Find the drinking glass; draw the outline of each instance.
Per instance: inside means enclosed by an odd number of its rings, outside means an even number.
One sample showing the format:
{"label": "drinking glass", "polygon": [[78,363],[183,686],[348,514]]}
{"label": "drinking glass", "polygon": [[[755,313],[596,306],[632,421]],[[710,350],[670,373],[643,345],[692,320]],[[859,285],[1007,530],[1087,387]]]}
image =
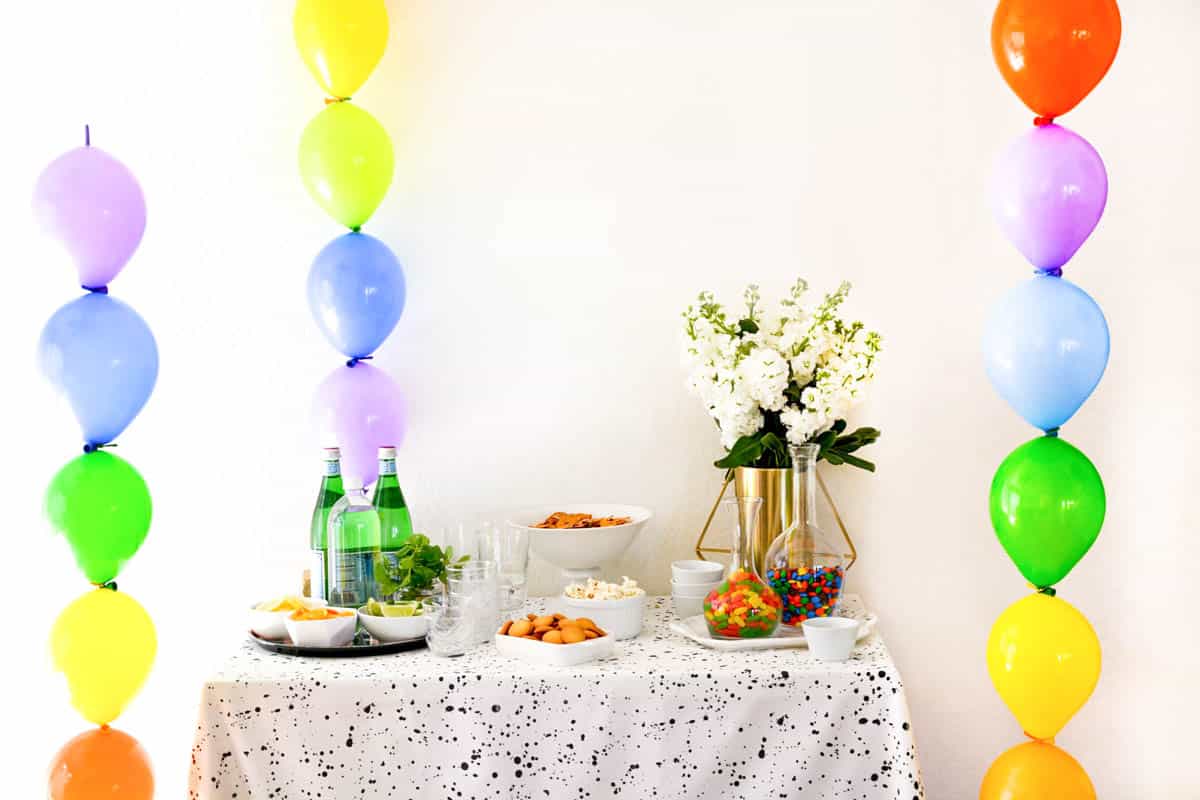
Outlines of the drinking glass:
{"label": "drinking glass", "polygon": [[478,530],[464,523],[453,524],[441,527],[441,545],[445,548],[451,548],[453,560],[466,556],[473,560],[479,558]]}
{"label": "drinking glass", "polygon": [[499,571],[499,586],[502,610],[510,612],[523,606],[527,598],[526,576],[529,556],[529,540],[527,531],[517,526],[500,527],[490,523],[480,529],[478,539],[479,559],[496,563]]}
{"label": "drinking glass", "polygon": [[474,622],[461,606],[456,607],[449,603],[445,593],[425,600],[424,612],[429,618],[429,625],[426,636],[426,643],[432,653],[444,657],[454,657],[463,655],[478,644],[475,640]]}
{"label": "drinking glass", "polygon": [[500,624],[501,611],[498,569],[496,563],[491,561],[474,560],[446,567],[445,596],[448,612],[461,614],[473,627],[472,644],[490,642]]}

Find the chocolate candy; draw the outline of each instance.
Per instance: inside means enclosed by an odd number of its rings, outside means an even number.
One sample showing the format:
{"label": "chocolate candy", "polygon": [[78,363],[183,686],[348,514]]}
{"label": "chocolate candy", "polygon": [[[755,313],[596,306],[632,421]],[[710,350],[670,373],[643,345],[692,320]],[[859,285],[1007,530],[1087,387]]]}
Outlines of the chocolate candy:
{"label": "chocolate candy", "polygon": [[839,602],[844,578],[844,569],[841,565],[832,567],[818,566],[807,569],[785,567],[769,569],[766,573],[768,583],[782,601],[782,623],[794,627],[799,627],[804,619],[834,615]]}

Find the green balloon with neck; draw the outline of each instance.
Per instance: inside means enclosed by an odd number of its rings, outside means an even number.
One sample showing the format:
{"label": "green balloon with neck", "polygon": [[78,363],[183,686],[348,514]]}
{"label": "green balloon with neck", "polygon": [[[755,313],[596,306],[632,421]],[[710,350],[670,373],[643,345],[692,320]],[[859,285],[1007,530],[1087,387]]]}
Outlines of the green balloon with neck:
{"label": "green balloon with neck", "polygon": [[1104,487],[1098,472],[1087,456],[1071,444],[1052,434],[1023,443],[1003,461],[995,474],[990,490],[990,514],[993,527],[1000,542],[1023,576],[1037,588],[1049,587],[1061,581],[1088,551],[1098,536],[1105,516],[1106,502]]}
{"label": "green balloon with neck", "polygon": [[52,479],[45,496],[45,511],[53,528],[65,537],[73,550],[78,566],[90,582],[99,585],[111,582],[142,544],[150,527],[152,507],[150,494],[143,478],[133,466],[119,457],[104,451],[95,451],[80,456],[65,464]]}

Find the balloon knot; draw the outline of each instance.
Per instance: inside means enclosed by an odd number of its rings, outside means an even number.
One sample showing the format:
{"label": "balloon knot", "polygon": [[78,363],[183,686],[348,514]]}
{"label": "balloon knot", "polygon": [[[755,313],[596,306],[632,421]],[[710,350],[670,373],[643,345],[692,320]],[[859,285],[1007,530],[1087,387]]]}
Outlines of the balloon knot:
{"label": "balloon knot", "polygon": [[85,146],[89,147],[91,146],[90,137],[90,125],[85,123]]}
{"label": "balloon knot", "polygon": [[350,97],[326,97],[323,102],[327,105],[346,102],[350,100]]}
{"label": "balloon knot", "polygon": [[373,359],[373,356],[367,355],[369,356],[356,357],[352,357],[346,362],[346,366],[352,368],[356,366],[360,362]]}
{"label": "balloon knot", "polygon": [[1037,116],[1034,120],[1034,125],[1037,127],[1043,127],[1054,124],[1055,117],[1049,116]]}
{"label": "balloon knot", "polygon": [[1040,269],[1035,269],[1035,275],[1046,277],[1062,277],[1062,271],[1061,267],[1051,267],[1053,268]]}
{"label": "balloon knot", "polygon": [[350,230],[354,233],[360,233],[361,231],[361,226],[352,226]]}
{"label": "balloon knot", "polygon": [[99,585],[98,588],[110,590],[116,592],[118,588],[114,579]]}
{"label": "balloon knot", "polygon": [[108,294],[108,286],[92,287],[83,285],[80,287],[89,292],[97,294]]}
{"label": "balloon knot", "polygon": [[1044,586],[1042,587],[1037,587],[1037,593],[1042,594],[1052,597],[1056,597],[1056,590],[1051,586]]}
{"label": "balloon knot", "polygon": [[94,443],[88,442],[83,445],[83,452],[86,454],[96,452],[103,448],[116,447],[116,443]]}
{"label": "balloon knot", "polygon": [[1052,428],[1044,430],[1044,436],[1052,438],[1058,438],[1060,428],[1056,426]]}

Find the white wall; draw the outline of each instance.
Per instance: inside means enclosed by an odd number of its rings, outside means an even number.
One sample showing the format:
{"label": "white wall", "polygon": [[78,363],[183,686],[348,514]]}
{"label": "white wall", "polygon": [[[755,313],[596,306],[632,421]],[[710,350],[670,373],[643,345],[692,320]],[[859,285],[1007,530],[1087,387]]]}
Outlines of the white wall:
{"label": "white wall", "polygon": [[[987,681],[982,648],[992,619],[1026,590],[989,530],[985,492],[996,464],[1031,433],[989,389],[978,352],[983,312],[1028,270],[992,225],[983,190],[994,154],[1032,119],[999,79],[988,48],[991,0],[616,1],[392,0],[393,36],[383,63],[356,100],[385,122],[398,148],[397,180],[368,230],[391,244],[408,268],[410,305],[378,362],[396,374],[411,398],[412,430],[400,468],[420,525],[430,527],[523,503],[590,498],[652,505],[658,517],[621,569],[662,590],[669,560],[686,556],[718,482],[716,437],[696,402],[685,395],[676,351],[678,311],[703,287],[733,298],[750,279],[776,294],[801,273],[819,287],[854,281],[853,310],[886,333],[886,361],[872,401],[853,422],[882,427],[876,476],[844,471],[830,477],[864,557],[851,581],[875,609],[907,683],[931,799],[972,797],[990,759],[1022,737]],[[37,171],[93,124],[94,142],[124,159],[144,183],[151,215],[144,244],[112,290],[143,313],[158,336],[163,364],[157,390],[118,451],[146,474],[157,505],[151,537],[120,583],[156,615],[162,652],[148,687],[118,724],[150,747],[165,797],[182,796],[200,680],[239,639],[239,609],[296,581],[319,465],[307,434],[310,391],[339,361],[309,319],[302,287],[310,258],[339,231],[305,195],[294,166],[298,134],[322,101],[291,46],[290,2],[77,2],[6,6],[0,21],[0,75],[6,76],[0,192],[5,247],[0,320],[5,378],[6,599],[35,609],[4,624],[19,631],[3,734],[21,797],[41,795],[41,764],[82,726],[40,646],[57,611],[83,587],[62,542],[47,539],[38,512],[44,483],[79,447],[74,421],[37,374],[32,354],[43,321],[75,292],[70,265],[34,228],[28,202]],[[1090,456],[1106,479],[1110,514],[1100,541],[1060,589],[1091,618],[1105,646],[1106,666],[1097,694],[1059,739],[1085,765],[1105,797],[1195,798],[1197,580],[1196,357],[1198,69],[1191,43],[1200,21],[1194,0],[1125,2],[1125,39],[1111,76],[1066,122],[1102,151],[1112,189],[1107,216],[1068,270],[1105,308],[1114,340],[1108,375],[1064,434]]]}

